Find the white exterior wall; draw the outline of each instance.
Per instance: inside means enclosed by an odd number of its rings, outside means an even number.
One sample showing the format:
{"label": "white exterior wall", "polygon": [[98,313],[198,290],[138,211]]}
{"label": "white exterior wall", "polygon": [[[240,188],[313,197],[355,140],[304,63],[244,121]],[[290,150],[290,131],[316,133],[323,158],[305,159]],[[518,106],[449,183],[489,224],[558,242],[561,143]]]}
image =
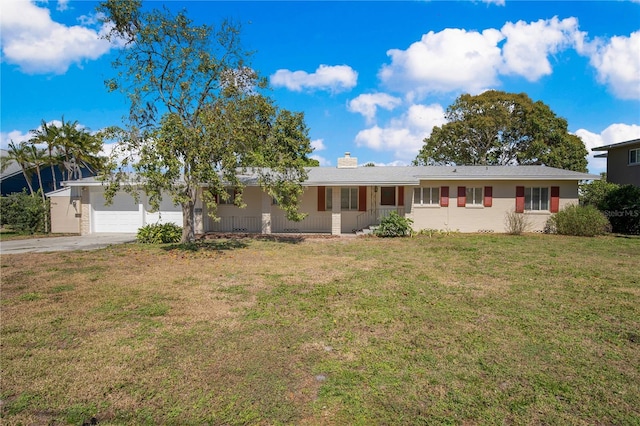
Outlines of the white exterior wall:
{"label": "white exterior wall", "polygon": [[207,213],[205,219],[205,232],[239,232],[260,233],[262,230],[262,201],[263,191],[258,187],[246,187],[243,192],[242,198],[247,207],[241,208],[233,204],[218,204],[215,214],[219,220],[213,220]]}
{"label": "white exterior wall", "polygon": [[[224,232],[282,233],[286,232],[347,234],[368,225],[367,219],[395,210],[414,220],[414,230],[429,229],[448,230],[464,232],[505,232],[505,214],[515,209],[516,186],[533,187],[545,187],[558,186],[560,190],[560,209],[569,204],[578,203],[577,181],[544,181],[421,181],[421,187],[449,187],[449,206],[416,206],[413,202],[414,186],[404,186],[404,206],[400,206],[399,192],[396,192],[396,206],[380,206],[381,191],[373,186],[368,186],[366,211],[341,211],[340,200],[341,187],[332,187],[332,209],[328,211],[318,211],[318,187],[306,187],[301,198],[300,211],[308,215],[302,222],[287,221],[285,212],[271,202],[271,197],[258,187],[246,187],[243,196],[245,209],[232,205],[219,205],[216,213],[220,220],[216,222],[211,219],[201,201],[196,204],[195,223],[197,233],[215,231]],[[119,197],[120,205],[108,208],[97,205],[104,202],[103,187],[74,187],[73,190],[80,203],[80,234],[96,232],[95,211],[105,212],[112,208],[119,214],[129,211],[139,226],[159,222],[173,222],[182,226],[181,206],[173,206],[168,197],[162,202],[160,214],[151,212],[145,194],[141,192],[139,203],[135,205],[132,196],[123,192]],[[492,186],[492,207],[457,207],[457,186],[474,187]],[[552,214],[548,211],[525,212],[531,223],[531,231],[542,231],[547,220]],[[128,232],[123,229],[110,232]]]}
{"label": "white exterior wall", "polygon": [[[465,232],[506,232],[505,221],[505,215],[515,210],[516,196],[516,186],[535,187],[545,187],[558,186],[560,190],[560,209],[569,204],[578,204],[577,184],[573,182],[555,181],[524,182],[508,181],[489,181],[485,182],[471,181],[448,182],[444,181],[422,181],[421,187],[449,187],[449,207],[431,206],[416,206],[413,202],[413,187],[407,187],[408,194],[412,201],[407,204],[407,216],[414,220],[413,227],[416,231],[426,229],[447,230]],[[472,187],[492,186],[492,207],[477,206],[457,207],[457,191],[459,186]],[[543,231],[546,221],[551,215],[550,211],[525,211],[531,225],[530,232]]]}
{"label": "white exterior wall", "polygon": [[272,232],[278,233],[287,232],[316,233],[327,233],[331,232],[332,226],[332,211],[318,211],[317,201],[318,191],[318,187],[305,187],[300,202],[300,211],[307,214],[306,218],[300,222],[290,221],[286,219],[286,213],[276,205],[271,205],[272,228]]}

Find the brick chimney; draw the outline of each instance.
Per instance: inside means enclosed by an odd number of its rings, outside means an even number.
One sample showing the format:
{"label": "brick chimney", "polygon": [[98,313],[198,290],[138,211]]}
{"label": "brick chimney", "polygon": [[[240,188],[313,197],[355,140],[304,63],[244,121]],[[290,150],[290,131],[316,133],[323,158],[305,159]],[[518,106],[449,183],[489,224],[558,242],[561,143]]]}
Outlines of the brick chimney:
{"label": "brick chimney", "polygon": [[351,157],[350,152],[345,152],[345,153],[344,157],[338,158],[337,168],[357,168],[357,158],[355,157]]}

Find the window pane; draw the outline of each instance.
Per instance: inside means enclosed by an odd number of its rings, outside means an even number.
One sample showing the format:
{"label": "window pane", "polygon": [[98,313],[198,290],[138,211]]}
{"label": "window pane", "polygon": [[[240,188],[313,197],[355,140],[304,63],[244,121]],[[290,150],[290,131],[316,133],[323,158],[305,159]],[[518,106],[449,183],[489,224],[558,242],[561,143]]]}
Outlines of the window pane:
{"label": "window pane", "polygon": [[549,188],[540,188],[540,210],[549,210]]}
{"label": "window pane", "polygon": [[422,193],[422,188],[414,188],[414,204],[418,205],[423,204],[421,195]]}
{"label": "window pane", "polygon": [[482,205],[482,188],[467,188],[466,191],[466,204],[471,205]]}
{"label": "window pane", "polygon": [[431,188],[431,197],[430,204],[439,204],[440,192],[440,188],[438,187],[434,187],[436,188]]}
{"label": "window pane", "polygon": [[358,188],[351,188],[350,190],[351,194],[350,201],[350,209],[353,210],[357,210],[358,208]]}
{"label": "window pane", "polygon": [[349,202],[350,188],[341,188],[341,209],[346,210],[350,209],[349,208]]}
{"label": "window pane", "polygon": [[532,188],[532,199],[533,201],[532,210],[540,210],[540,188]]}
{"label": "window pane", "polygon": [[325,188],[325,210],[332,210],[332,188]]}
{"label": "window pane", "polygon": [[525,188],[525,210],[531,210],[532,208],[532,188]]}

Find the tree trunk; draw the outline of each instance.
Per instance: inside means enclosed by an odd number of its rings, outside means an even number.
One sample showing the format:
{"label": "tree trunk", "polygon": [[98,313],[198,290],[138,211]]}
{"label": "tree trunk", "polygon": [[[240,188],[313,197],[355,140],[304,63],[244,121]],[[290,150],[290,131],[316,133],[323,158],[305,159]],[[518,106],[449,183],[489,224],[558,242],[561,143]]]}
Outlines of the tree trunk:
{"label": "tree trunk", "polygon": [[188,202],[182,203],[183,225],[181,243],[189,243],[195,241],[194,222],[194,210],[195,202],[192,198]]}
{"label": "tree trunk", "polygon": [[49,156],[51,175],[52,173],[53,187],[53,191],[57,190],[57,181],[55,173],[55,170],[53,162],[52,155],[51,151],[49,151]]}
{"label": "tree trunk", "polygon": [[23,175],[28,186],[30,193],[30,194],[33,198],[34,195],[34,192],[33,187],[30,180],[26,170],[25,169],[25,168],[21,166]]}
{"label": "tree trunk", "polygon": [[37,164],[36,168],[38,180],[40,188],[40,192],[44,209],[45,213],[45,221],[44,225],[45,229],[45,233],[49,234],[49,212],[46,205],[46,198],[42,182],[41,174],[41,170],[39,166]]}

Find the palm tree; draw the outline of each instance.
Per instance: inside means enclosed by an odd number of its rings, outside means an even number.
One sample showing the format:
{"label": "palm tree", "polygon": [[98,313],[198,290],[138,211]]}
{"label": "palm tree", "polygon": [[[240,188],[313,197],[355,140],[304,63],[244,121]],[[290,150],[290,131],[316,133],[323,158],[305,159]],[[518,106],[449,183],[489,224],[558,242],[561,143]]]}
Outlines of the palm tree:
{"label": "palm tree", "polygon": [[7,160],[8,162],[15,161],[20,167],[24,177],[27,183],[31,196],[34,196],[34,192],[30,177],[28,173],[33,167],[30,161],[30,155],[27,149],[26,143],[22,142],[16,145],[12,139],[8,145],[8,153]]}
{"label": "palm tree", "polygon": [[44,203],[46,199],[44,193],[44,189],[42,181],[41,170],[41,165],[46,163],[46,151],[37,147],[34,143],[27,143],[24,147],[29,158],[29,161],[33,168],[35,168],[38,179],[39,189]]}
{"label": "palm tree", "polygon": [[39,186],[39,192],[42,199],[44,215],[44,221],[45,233],[49,233],[49,214],[46,202],[46,198],[41,175],[41,165],[46,163],[47,158],[45,149],[40,149],[34,143],[29,143],[24,147],[31,163],[36,170]]}
{"label": "palm tree", "polygon": [[79,127],[78,121],[68,122],[64,122],[64,116],[59,132],[59,142],[58,144],[62,158],[62,162],[66,176],[66,180],[81,179],[81,167],[85,167],[95,173],[104,163],[104,159],[98,155],[102,148],[102,138],[98,135],[92,135],[87,129]]}
{"label": "palm tree", "polygon": [[39,128],[31,131],[35,135],[29,142],[40,144],[46,144],[46,148],[48,155],[48,163],[50,166],[53,182],[53,190],[57,190],[57,180],[54,166],[58,164],[58,160],[54,154],[57,151],[59,139],[59,128],[55,125],[49,124],[43,119]]}

